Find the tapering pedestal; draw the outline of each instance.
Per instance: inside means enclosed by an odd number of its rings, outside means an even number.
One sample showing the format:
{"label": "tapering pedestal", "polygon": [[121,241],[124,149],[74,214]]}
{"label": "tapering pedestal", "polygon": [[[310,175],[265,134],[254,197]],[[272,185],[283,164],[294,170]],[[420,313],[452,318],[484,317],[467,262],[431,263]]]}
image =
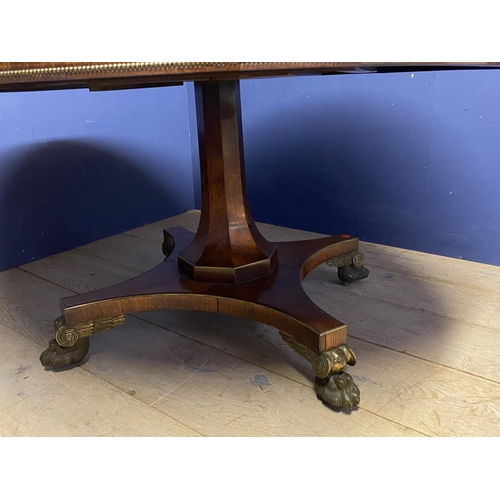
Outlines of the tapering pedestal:
{"label": "tapering pedestal", "polygon": [[286,343],[311,362],[316,376],[317,395],[331,406],[350,408],[359,403],[359,391],[343,368],[356,362],[354,354],[346,345],[346,326],[315,305],[302,289],[301,281],[314,268],[324,262],[337,266],[343,283],[367,276],[362,256],[358,251],[358,240],[347,235],[341,235],[296,242],[269,242],[260,234],[251,216],[246,195],[239,87],[239,81],[208,81],[195,84],[197,120],[199,141],[202,201],[200,225],[195,235],[182,228],[175,228],[164,234],[163,251],[167,257],[163,263],[150,271],[129,281],[101,290],[61,299],[62,316],[55,323],[56,337],[40,358],[45,366],[60,367],[81,361],[88,352],[90,336],[121,324],[126,314],[144,311],[177,309],[218,312],[238,316],[265,323],[278,329]]}

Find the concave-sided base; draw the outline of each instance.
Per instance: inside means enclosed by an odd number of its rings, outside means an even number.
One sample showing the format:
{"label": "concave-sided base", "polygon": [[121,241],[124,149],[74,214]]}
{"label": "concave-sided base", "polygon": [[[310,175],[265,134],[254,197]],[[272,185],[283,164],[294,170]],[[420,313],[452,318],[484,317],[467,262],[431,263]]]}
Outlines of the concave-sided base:
{"label": "concave-sided base", "polygon": [[177,254],[193,239],[193,234],[181,227],[168,230],[175,241],[175,247],[170,255],[162,264],[138,277],[107,288],[77,296],[68,297],[61,300],[61,309],[68,326],[76,325],[101,318],[122,316],[131,313],[158,310],[196,310],[229,314],[265,323],[286,333],[318,354],[344,344],[346,340],[346,326],[319,308],[307,295],[302,288],[301,281],[315,267],[330,259],[357,251],[359,240],[342,235],[302,241],[278,243],[279,262],[270,275],[238,284],[219,284],[196,282],[179,272],[177,265]]}
{"label": "concave-sided base", "polygon": [[342,371],[346,364],[355,365],[355,355],[346,345],[346,326],[316,306],[303,290],[301,282],[310,271],[323,262],[329,261],[329,265],[345,266],[360,257],[357,239],[342,235],[302,241],[276,243],[280,258],[272,273],[267,276],[236,284],[197,282],[180,272],[177,265],[178,252],[191,242],[194,234],[178,226],[166,232],[163,250],[167,257],[159,266],[133,279],[107,288],[77,296],[61,299],[62,316],[55,320],[56,339],[51,341],[48,349],[42,353],[40,360],[44,366],[61,367],[77,363],[85,357],[89,348],[89,337],[97,333],[121,325],[125,314],[157,310],[196,310],[229,314],[265,323],[278,329],[286,343],[310,362],[316,374],[316,392],[323,401],[332,406],[350,409],[359,403],[359,391],[348,374]]}

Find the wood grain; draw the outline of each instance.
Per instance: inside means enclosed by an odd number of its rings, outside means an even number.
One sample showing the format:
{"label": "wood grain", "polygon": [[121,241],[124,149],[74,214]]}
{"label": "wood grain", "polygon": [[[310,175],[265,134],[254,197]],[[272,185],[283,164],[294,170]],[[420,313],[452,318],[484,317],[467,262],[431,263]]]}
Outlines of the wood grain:
{"label": "wood grain", "polygon": [[0,368],[0,435],[7,436],[97,436],[110,435],[133,436],[194,436],[199,434],[182,424],[172,419],[80,368],[57,373],[45,371],[38,361],[40,346],[2,325],[0,325],[0,346],[2,357]]}
{"label": "wood grain", "polygon": [[[132,236],[155,243],[160,247],[163,240],[163,230],[170,227],[181,226],[190,231],[196,233],[199,223],[201,214],[200,210],[191,210],[191,211],[171,217],[127,231],[122,235],[128,235]],[[260,224],[256,223],[259,228],[261,228]],[[97,248],[101,248],[100,244]]]}
{"label": "wood grain", "polygon": [[434,255],[429,258],[429,254],[415,251],[408,251],[392,247],[364,242],[360,242],[360,247],[365,256],[376,268],[429,280],[437,281],[497,293],[500,289],[500,267],[458,259]]}
{"label": "wood grain", "polygon": [[374,267],[370,274],[370,279],[348,288],[348,292],[351,296],[360,295],[386,303],[402,306],[411,309],[419,309],[424,312],[456,319],[471,325],[496,329],[500,327],[500,319],[498,315],[498,304],[500,304],[500,293],[488,291],[490,300],[484,301],[485,291],[467,285],[442,282],[415,277],[409,279],[403,274]]}
{"label": "wood grain", "polygon": [[45,345],[53,336],[53,321],[59,314],[58,300],[71,293],[44,280],[17,269],[10,270],[0,273],[0,323],[40,345]]}
{"label": "wood grain", "polygon": [[[160,240],[158,244],[126,234],[118,234],[97,242],[94,242],[80,247],[78,249],[107,261],[113,261],[136,271],[136,275],[149,270],[158,265],[164,260],[164,256],[161,250],[161,245],[163,238],[162,228],[160,231]],[[139,255],[133,255],[129,248],[133,248]]]}
{"label": "wood grain", "polygon": [[[77,249],[69,251],[21,266],[21,268],[50,281],[50,277],[56,275],[60,278],[57,283],[62,287],[80,294],[98,289],[104,286],[108,286],[119,283],[132,278],[138,274],[138,270],[124,265],[117,264],[111,272],[103,268],[103,259],[88,252],[83,253]],[[155,259],[146,257],[141,262],[147,263]],[[63,276],[58,271],[63,267],[67,273]],[[141,249],[148,245],[135,245]],[[84,255],[84,258],[78,258],[79,253]],[[95,272],[96,268],[100,270],[98,273]]]}
{"label": "wood grain", "polygon": [[[358,410],[350,415],[333,412],[319,402],[312,389],[220,351],[177,335],[141,321],[132,319],[120,332],[116,330],[100,339],[97,355],[90,358],[85,367],[94,374],[127,391],[133,391],[138,398],[169,416],[184,422],[187,417],[192,428],[205,435],[235,436],[338,435],[358,435],[363,434],[376,435],[388,428],[397,435],[418,435],[415,432],[382,420],[368,412]],[[224,344],[225,335],[223,331],[218,340],[221,348]]]}
{"label": "wood grain", "polygon": [[177,255],[179,269],[188,276],[196,281],[216,283],[239,283],[271,274],[278,261],[276,245],[266,240],[260,233],[256,227],[249,209],[246,191],[240,93],[239,80],[227,82],[200,82],[195,84],[195,96],[200,162],[201,194],[201,219],[193,240]]}
{"label": "wood grain", "polygon": [[182,228],[173,228],[169,230],[177,244],[171,256],[158,266],[147,272],[123,283],[81,295],[61,299],[61,309],[69,326],[104,317],[113,317],[145,311],[183,309],[226,313],[266,323],[288,334],[318,353],[331,349],[345,343],[346,337],[345,325],[316,306],[303,291],[300,280],[322,261],[357,250],[357,240],[340,236],[295,242],[277,243],[281,262],[270,275],[247,282],[233,285],[196,282],[178,273],[176,261],[179,250],[186,247],[194,236]]}

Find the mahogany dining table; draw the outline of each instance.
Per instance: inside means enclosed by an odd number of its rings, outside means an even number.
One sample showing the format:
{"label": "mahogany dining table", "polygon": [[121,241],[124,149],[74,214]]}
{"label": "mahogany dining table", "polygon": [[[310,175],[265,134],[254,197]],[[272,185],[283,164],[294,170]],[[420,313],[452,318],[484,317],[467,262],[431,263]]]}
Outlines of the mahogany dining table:
{"label": "mahogany dining table", "polygon": [[241,79],[309,75],[334,75],[352,73],[499,68],[499,63],[264,62],[0,62],[0,92],[12,92],[86,88],[93,91],[178,85],[194,80],[201,177],[201,219],[195,235],[180,226],[164,231],[163,252],[166,258],[160,265],[141,275],[120,284],[60,300],[61,314],[54,322],[55,337],[40,357],[42,365],[56,369],[81,362],[88,353],[91,335],[122,325],[126,314],[157,310],[194,310],[229,314],[264,323],[277,329],[284,341],[313,365],[317,396],[330,406],[349,410],[360,403],[360,391],[344,368],[356,362],[355,354],[347,345],[347,325],[320,309],[304,292],[301,282],[310,271],[322,263],[337,267],[340,283],[347,285],[353,280],[366,278],[369,274],[355,237],[345,234],[292,242],[267,241],[254,224],[246,194],[243,141],[239,83]]}

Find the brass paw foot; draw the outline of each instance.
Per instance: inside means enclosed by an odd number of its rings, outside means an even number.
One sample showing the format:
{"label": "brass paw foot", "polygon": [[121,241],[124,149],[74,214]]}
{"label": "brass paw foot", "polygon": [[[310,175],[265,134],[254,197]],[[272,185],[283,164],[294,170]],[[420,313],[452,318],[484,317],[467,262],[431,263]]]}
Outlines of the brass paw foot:
{"label": "brass paw foot", "polygon": [[299,354],[311,363],[316,376],[316,381],[315,386],[318,397],[332,406],[337,408],[342,407],[350,410],[360,402],[360,393],[359,389],[353,382],[352,377],[348,374],[342,371],[346,365],[354,366],[356,362],[356,358],[354,352],[346,345],[342,345],[328,351],[324,351],[319,355],[303,344],[299,342],[290,335],[280,332],[283,340]]}
{"label": "brass paw foot", "polygon": [[41,354],[40,359],[43,366],[58,367],[62,367],[79,362],[87,355],[89,348],[89,337],[97,333],[102,332],[122,324],[125,318],[122,316],[111,318],[103,318],[67,327],[64,316],[60,316],[54,321],[55,339],[51,340],[49,344],[49,348]]}
{"label": "brass paw foot", "polygon": [[334,373],[325,378],[316,378],[315,388],[318,396],[321,399],[326,403],[337,408],[345,408],[349,410],[358,405],[360,401],[360,393],[359,389],[354,383],[351,376],[343,371],[338,373]]}
{"label": "brass paw foot", "polygon": [[90,343],[88,336],[77,341],[74,345],[67,347],[61,347],[55,339],[52,339],[49,343],[48,349],[43,352],[40,357],[40,361],[43,366],[56,368],[63,367],[82,361],[88,352]]}
{"label": "brass paw foot", "polygon": [[331,267],[338,267],[338,276],[343,286],[349,285],[352,281],[366,278],[369,274],[369,270],[363,266],[364,262],[364,255],[360,252],[354,252],[354,253],[343,255],[327,261],[326,264]]}
{"label": "brass paw foot", "polygon": [[369,270],[365,267],[361,266],[362,267],[357,267],[353,265],[338,267],[338,276],[343,286],[349,285],[352,281],[366,278],[369,274]]}

